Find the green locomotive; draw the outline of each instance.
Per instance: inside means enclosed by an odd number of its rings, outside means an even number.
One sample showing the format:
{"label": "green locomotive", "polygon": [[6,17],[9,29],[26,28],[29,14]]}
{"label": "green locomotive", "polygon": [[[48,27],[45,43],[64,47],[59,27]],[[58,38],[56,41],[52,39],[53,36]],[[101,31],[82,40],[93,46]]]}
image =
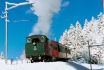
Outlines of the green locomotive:
{"label": "green locomotive", "polygon": [[33,60],[33,62],[36,61],[55,61],[60,60],[65,61],[69,59],[70,57],[69,58],[70,54],[70,49],[67,47],[55,41],[50,40],[44,35],[31,35],[33,36],[28,36],[26,39],[27,41],[25,45],[25,50],[26,58],[31,59],[29,60]]}
{"label": "green locomotive", "polygon": [[42,60],[46,54],[46,51],[44,51],[48,48],[46,47],[48,44],[48,38],[44,35],[32,35],[34,36],[29,36],[25,39],[27,39],[27,44],[26,42],[25,48],[26,58],[29,58],[29,60],[32,56],[32,59],[37,60]]}

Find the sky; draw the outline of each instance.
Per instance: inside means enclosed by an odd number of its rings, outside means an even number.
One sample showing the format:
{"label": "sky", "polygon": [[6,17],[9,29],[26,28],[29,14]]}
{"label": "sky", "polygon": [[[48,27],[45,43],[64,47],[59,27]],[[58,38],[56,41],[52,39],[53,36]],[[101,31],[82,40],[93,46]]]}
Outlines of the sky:
{"label": "sky", "polygon": [[[38,33],[43,34],[47,34],[48,38],[52,40],[55,40],[56,37],[56,41],[59,41],[60,37],[63,33],[66,30],[64,29],[69,29],[69,28],[72,23],[75,27],[75,25],[78,20],[82,27],[83,27],[86,18],[89,22],[91,20],[92,16],[96,18],[97,18],[97,15],[101,12],[103,12],[102,4],[102,0],[61,0],[49,0],[51,1],[43,0],[38,0],[40,1],[40,5],[38,5],[38,1],[36,0],[27,0],[29,1],[33,1],[37,3],[33,5],[26,5],[18,7],[15,8],[8,11],[8,18],[10,22],[8,24],[8,58],[10,59],[12,56],[15,60],[16,57],[19,57],[25,47],[26,39],[26,37],[32,34],[38,34]],[[5,19],[1,18],[0,19],[0,52],[4,52],[5,55],[5,53],[4,48],[5,50]],[[26,0],[0,0],[0,17],[1,15],[3,16],[2,12],[5,10],[5,3],[6,1],[12,3],[17,3],[17,4],[22,2],[26,2]],[[50,10],[51,7],[51,10],[52,14],[51,14],[49,19],[50,21],[47,20],[48,19],[46,15],[48,15],[51,13],[47,10]],[[41,26],[44,25],[46,25],[46,30]],[[44,19],[46,19],[47,21],[40,22]],[[8,5],[8,9],[9,8],[12,6]],[[42,25],[39,27],[39,26],[41,23]],[[55,1],[57,2],[52,2]],[[34,33],[35,31],[36,33]],[[55,7],[52,7],[53,6]],[[24,20],[26,21],[23,21]]]}

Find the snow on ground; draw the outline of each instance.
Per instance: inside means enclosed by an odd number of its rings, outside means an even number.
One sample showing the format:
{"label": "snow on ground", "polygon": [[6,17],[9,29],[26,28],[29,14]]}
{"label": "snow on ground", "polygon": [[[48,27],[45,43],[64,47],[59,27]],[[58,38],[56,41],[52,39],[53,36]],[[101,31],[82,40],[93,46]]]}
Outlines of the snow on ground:
{"label": "snow on ground", "polygon": [[[87,64],[84,58],[80,58],[82,59],[76,60],[78,61],[74,63],[79,64],[87,68],[91,69],[90,64]],[[91,64],[93,70],[104,70],[104,64]],[[103,61],[103,63],[104,63],[104,62]]]}
{"label": "snow on ground", "polygon": [[[102,65],[90,64],[92,65],[92,69],[95,70],[104,70],[104,65]],[[85,63],[81,64],[81,65],[86,67],[90,69],[90,65]]]}
{"label": "snow on ground", "polygon": [[[93,70],[104,70],[104,64],[91,64]],[[90,64],[78,62],[75,62],[75,63],[83,66],[89,69],[91,69]]]}
{"label": "snow on ground", "polygon": [[[5,60],[0,60],[0,70],[31,70],[29,69],[34,70],[82,70],[81,67],[82,65],[84,69],[85,68],[87,68],[83,70],[90,70],[90,65],[85,63],[81,63],[71,62],[40,62],[30,63],[26,63],[26,61],[18,61],[18,63],[17,65],[15,60],[11,66],[11,63],[8,59],[8,64],[5,64]],[[104,70],[104,66],[102,65],[103,66],[99,65],[101,66],[95,65],[93,64],[92,66],[93,70]],[[75,66],[79,66],[79,68],[77,67]],[[79,69],[76,69],[77,68]]]}
{"label": "snow on ground", "polygon": [[20,61],[19,60],[19,64],[13,63],[13,65],[10,64],[10,61],[8,61],[8,65],[6,65],[4,60],[0,60],[0,70],[31,70],[29,69],[34,70],[67,70],[71,69],[72,70],[77,70],[73,67],[68,65],[64,62],[43,62],[29,63],[25,63],[25,60],[23,63]]}

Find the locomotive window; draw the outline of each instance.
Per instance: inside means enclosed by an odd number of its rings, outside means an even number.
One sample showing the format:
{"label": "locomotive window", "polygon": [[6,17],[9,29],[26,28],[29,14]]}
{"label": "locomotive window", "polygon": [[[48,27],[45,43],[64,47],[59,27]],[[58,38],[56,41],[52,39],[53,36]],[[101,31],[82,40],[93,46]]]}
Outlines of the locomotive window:
{"label": "locomotive window", "polygon": [[44,42],[45,40],[44,36],[41,37],[41,42]]}
{"label": "locomotive window", "polygon": [[30,43],[31,41],[31,39],[29,37],[27,40],[27,43]]}
{"label": "locomotive window", "polygon": [[59,47],[61,53],[61,45],[59,43]]}
{"label": "locomotive window", "polygon": [[32,43],[35,43],[33,42],[38,43],[40,42],[38,38],[34,38],[33,40],[32,38]]}
{"label": "locomotive window", "polygon": [[57,46],[55,45],[50,44],[50,46],[53,48],[51,49],[57,50]]}
{"label": "locomotive window", "polygon": [[60,44],[59,43],[60,52],[65,52],[65,48]]}
{"label": "locomotive window", "polygon": [[62,52],[65,52],[65,48],[63,46],[62,48]]}
{"label": "locomotive window", "polygon": [[58,50],[60,53],[60,48],[58,44]]}
{"label": "locomotive window", "polygon": [[53,45],[53,49],[57,50],[57,46],[55,45]]}
{"label": "locomotive window", "polygon": [[60,48],[60,52],[63,52],[63,49],[61,45],[58,47]]}

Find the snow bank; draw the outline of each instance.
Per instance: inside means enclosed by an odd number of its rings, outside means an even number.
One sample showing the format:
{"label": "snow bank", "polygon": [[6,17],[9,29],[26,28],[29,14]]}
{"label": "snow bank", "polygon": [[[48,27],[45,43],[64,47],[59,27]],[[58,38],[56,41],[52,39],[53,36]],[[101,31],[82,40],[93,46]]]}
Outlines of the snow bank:
{"label": "snow bank", "polygon": [[[77,69],[73,66],[72,65],[72,64],[76,65],[77,63],[77,66],[83,66],[89,69],[90,69],[90,65],[85,63],[70,62],[66,63],[68,62],[40,62],[30,63],[26,63],[26,61],[25,60],[21,61],[19,60],[17,65],[15,60],[11,66],[10,62],[11,64],[10,60],[8,60],[8,64],[5,64],[5,60],[0,60],[0,70],[31,70],[29,69],[34,70],[79,70],[81,69],[79,67],[76,68],[79,68],[79,69]],[[97,69],[95,70],[99,69],[97,70],[103,70],[104,68],[103,64],[101,67],[101,65],[97,66],[99,65],[94,65],[93,63],[92,68],[93,69]],[[85,60],[81,59],[79,59],[83,61]],[[24,63],[21,63],[22,62]]]}
{"label": "snow bank", "polygon": [[11,65],[9,64],[7,65],[3,63],[5,61],[2,62],[1,60],[0,63],[2,63],[4,64],[0,64],[0,70],[9,70],[7,69],[12,70],[31,70],[29,69],[34,70],[67,70],[71,69],[72,70],[77,70],[73,67],[68,65],[64,62],[40,62],[32,63],[24,64],[26,63],[20,64],[13,65],[15,64]]}

